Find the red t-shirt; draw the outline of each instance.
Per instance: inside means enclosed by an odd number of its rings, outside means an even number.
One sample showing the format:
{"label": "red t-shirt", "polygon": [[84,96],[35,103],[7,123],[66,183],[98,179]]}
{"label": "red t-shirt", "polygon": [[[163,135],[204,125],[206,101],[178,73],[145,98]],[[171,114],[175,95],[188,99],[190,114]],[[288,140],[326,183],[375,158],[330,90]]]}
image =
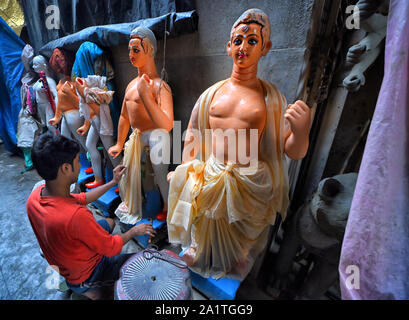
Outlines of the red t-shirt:
{"label": "red t-shirt", "polygon": [[41,192],[45,185],[41,185],[32,192],[27,201],[27,213],[32,227],[45,257],[49,264],[58,267],[58,271],[70,284],[80,284],[88,278],[103,256],[111,257],[121,253],[123,243],[122,238],[118,235],[111,235],[99,225],[93,216],[91,211],[86,208],[86,204],[85,193],[77,194],[71,194],[72,198],[64,197],[45,197],[41,196]]}

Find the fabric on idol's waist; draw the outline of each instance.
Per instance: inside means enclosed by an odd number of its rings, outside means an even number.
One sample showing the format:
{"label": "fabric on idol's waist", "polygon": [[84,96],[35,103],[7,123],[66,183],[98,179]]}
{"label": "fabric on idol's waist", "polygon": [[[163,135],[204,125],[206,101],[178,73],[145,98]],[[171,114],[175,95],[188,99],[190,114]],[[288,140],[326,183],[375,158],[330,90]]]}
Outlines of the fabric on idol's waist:
{"label": "fabric on idol's waist", "polygon": [[133,131],[124,147],[124,153],[123,164],[127,169],[125,173],[122,177],[118,185],[119,187],[119,191],[122,202],[115,211],[115,213],[122,223],[129,224],[136,224],[142,217],[142,200],[143,202],[141,183],[141,170],[140,165],[141,151],[141,136],[142,134],[140,130],[136,128]]}
{"label": "fabric on idol's waist", "polygon": [[288,204],[288,175],[283,150],[283,139],[286,135],[284,116],[286,101],[275,86],[265,81],[262,84],[267,94],[266,99],[267,118],[266,125],[260,144],[260,151],[264,161],[258,161],[256,172],[245,173],[247,168],[221,162],[216,160],[209,152],[212,146],[206,145],[205,130],[209,129],[208,112],[212,100],[216,92],[227,80],[218,83],[207,89],[198,99],[199,111],[198,127],[202,137],[202,141],[199,158],[177,167],[171,181],[169,195],[168,230],[170,242],[193,247],[191,251],[194,262],[193,269],[203,275],[220,277],[233,272],[241,278],[245,276],[251,268],[257,255],[261,252],[267,241],[268,225],[275,223],[276,213],[280,212],[284,217]]}

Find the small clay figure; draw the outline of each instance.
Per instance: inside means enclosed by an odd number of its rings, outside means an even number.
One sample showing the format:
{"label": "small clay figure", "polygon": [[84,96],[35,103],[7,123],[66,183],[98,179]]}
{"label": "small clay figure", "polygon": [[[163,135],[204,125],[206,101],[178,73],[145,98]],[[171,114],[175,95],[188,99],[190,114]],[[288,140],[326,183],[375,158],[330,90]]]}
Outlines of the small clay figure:
{"label": "small clay figure", "polygon": [[[38,111],[43,127],[47,127],[48,130],[56,135],[56,128],[50,124],[49,125],[49,120],[54,117],[54,112],[53,107],[57,105],[58,101],[56,83],[52,77],[51,79],[50,72],[48,66],[47,60],[43,56],[39,55],[34,57],[33,62],[33,69],[40,77],[43,72],[45,77],[39,79],[33,86],[36,96],[37,107]],[[44,84],[44,79],[47,81]]]}
{"label": "small clay figure", "polygon": [[38,77],[31,66],[32,61],[34,57],[34,50],[30,45],[26,45],[23,50],[21,55],[21,59],[25,69],[22,79],[22,84],[20,92],[21,102],[22,107],[19,113],[17,135],[17,146],[22,149],[25,161],[25,170],[21,172],[23,173],[34,168],[31,158],[31,151],[35,137],[41,133],[41,124],[37,118],[37,104],[35,98],[35,93],[33,89],[33,85],[36,81]]}
{"label": "small clay figure", "polygon": [[88,129],[90,125],[89,121],[85,121],[80,115],[79,108],[79,99],[76,93],[74,85],[71,78],[71,72],[73,64],[73,58],[69,52],[65,50],[56,48],[53,53],[50,59],[50,65],[54,72],[63,76],[60,80],[57,86],[58,104],[57,102],[55,116],[49,120],[49,124],[56,127],[61,120],[61,134],[68,138],[77,140],[86,151],[86,140],[83,135]]}
{"label": "small clay figure", "polygon": [[[114,92],[105,90],[104,89],[106,85],[106,77],[103,77],[95,75],[90,75],[85,79],[81,78],[77,78],[75,84],[76,88],[81,100],[83,112],[87,114],[85,118],[90,119],[91,126],[87,136],[86,143],[87,149],[90,154],[94,176],[94,181],[87,183],[85,186],[89,189],[97,187],[103,184],[104,182],[101,163],[102,160],[99,152],[97,148],[97,144],[100,138],[105,149],[107,150],[114,145],[113,134],[113,125],[108,104],[111,102]],[[109,158],[114,168],[121,163],[121,157],[114,158],[110,155]]]}
{"label": "small clay figure", "polygon": [[284,238],[280,246],[280,250],[275,260],[273,271],[273,282],[271,290],[278,296],[281,291],[289,289],[289,276],[293,266],[293,262],[301,244],[314,258],[314,262],[301,286],[296,294],[296,299],[320,299],[327,290],[334,284],[338,277],[338,268],[342,243],[357,179],[358,173],[348,173],[326,178],[321,181],[311,199],[307,201],[299,208],[288,222],[286,226]]}

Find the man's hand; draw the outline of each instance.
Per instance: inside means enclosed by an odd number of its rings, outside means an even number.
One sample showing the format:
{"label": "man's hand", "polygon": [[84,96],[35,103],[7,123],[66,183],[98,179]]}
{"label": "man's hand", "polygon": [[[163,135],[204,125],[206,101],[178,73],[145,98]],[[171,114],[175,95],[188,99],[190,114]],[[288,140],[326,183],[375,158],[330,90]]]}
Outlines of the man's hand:
{"label": "man's hand", "polygon": [[85,193],[86,198],[86,202],[87,204],[97,200],[99,198],[119,182],[126,170],[126,167],[122,165],[118,165],[113,171],[113,178],[112,180]]}
{"label": "man's hand", "polygon": [[109,148],[108,152],[109,154],[110,155],[115,158],[120,154],[123,149],[120,145],[117,144]]}
{"label": "man's hand", "polygon": [[151,224],[146,223],[142,223],[133,227],[126,232],[122,234],[120,234],[121,239],[122,237],[123,244],[127,243],[129,240],[138,235],[148,235],[149,239],[156,236],[156,232],[152,226]]}
{"label": "man's hand", "polygon": [[147,223],[142,223],[140,224],[135,226],[131,228],[132,232],[135,236],[138,235],[147,235],[150,237],[152,237],[156,236],[156,232],[152,225]]}
{"label": "man's hand", "polygon": [[288,120],[292,133],[297,137],[303,137],[308,135],[310,126],[311,116],[311,111],[309,107],[301,100],[297,100],[294,104],[289,105],[285,113],[284,118]]}
{"label": "man's hand", "polygon": [[126,170],[126,167],[123,165],[118,165],[113,171],[113,180],[116,185],[121,179]]}

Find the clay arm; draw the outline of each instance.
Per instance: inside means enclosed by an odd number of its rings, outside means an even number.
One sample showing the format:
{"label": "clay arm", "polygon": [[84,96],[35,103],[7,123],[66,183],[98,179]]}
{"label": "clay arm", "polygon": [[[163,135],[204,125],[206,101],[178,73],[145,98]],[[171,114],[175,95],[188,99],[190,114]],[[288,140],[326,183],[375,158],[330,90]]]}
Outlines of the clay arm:
{"label": "clay arm", "polygon": [[60,104],[56,104],[56,111],[54,117],[49,120],[49,124],[55,127],[60,123],[62,115],[62,111],[59,105]]}
{"label": "clay arm", "polygon": [[88,132],[89,129],[91,124],[90,125],[90,121],[86,120],[84,120],[84,124],[80,127],[77,129],[77,133],[81,135],[83,135]]}
{"label": "clay arm", "polygon": [[109,148],[108,152],[111,156],[115,158],[120,154],[122,150],[130,128],[130,124],[128,112],[126,105],[126,99],[124,99],[123,102],[121,113],[118,124],[118,134],[117,141],[116,145],[113,146]]}
{"label": "clay arm", "polygon": [[[74,85],[79,96],[79,98],[84,99],[84,91],[87,86],[85,79],[81,78],[76,78]],[[79,128],[77,129],[77,133],[81,135],[85,135],[88,131],[91,125],[89,120],[84,120],[84,124]],[[94,115],[93,111],[90,107],[90,116],[91,120]]]}
{"label": "clay arm", "polygon": [[52,95],[53,100],[54,98],[55,106],[59,105],[58,104],[58,99],[57,86],[55,82],[52,78],[48,78],[47,76],[47,82],[49,83],[49,87]]}
{"label": "clay arm", "polygon": [[90,118],[92,119],[95,115],[99,115],[99,112],[100,108],[98,104],[91,102],[89,102],[87,103],[90,109]]}
{"label": "clay arm", "polygon": [[387,17],[380,14],[373,14],[370,18],[363,22],[363,26],[365,30],[369,31],[365,38],[364,38],[357,44],[349,48],[346,60],[346,63],[354,65],[348,76],[343,81],[343,85],[350,91],[355,92],[359,90],[361,86],[365,84],[365,78],[364,73],[376,59],[381,51],[381,41],[386,37],[387,21]]}
{"label": "clay arm", "polygon": [[199,104],[199,100],[195,105],[192,111],[191,116],[187,130],[185,138],[184,146],[182,156],[182,164],[189,162],[196,158],[198,151],[200,147],[200,139],[198,127]]}
{"label": "clay arm", "polygon": [[289,105],[285,113],[284,117],[290,124],[290,131],[285,139],[284,149],[286,154],[293,160],[298,160],[303,158],[306,154],[308,149],[309,143],[309,136],[311,117],[311,111],[309,107],[301,100],[297,100],[293,105]]}
{"label": "clay arm", "polygon": [[[59,99],[58,95],[63,93],[61,92],[63,85],[62,81],[60,80],[56,88],[57,92],[56,109],[56,111],[54,117],[49,120],[49,124],[55,127],[56,127],[61,120],[62,114],[63,112],[60,104],[61,103],[61,99]],[[59,104],[58,102],[59,100],[60,102]]]}
{"label": "clay arm", "polygon": [[149,78],[145,73],[141,78],[137,85],[137,89],[140,96],[149,115],[158,128],[161,128],[169,132],[173,129],[173,102],[171,90],[169,86],[163,81],[162,86],[160,92],[160,98],[161,104],[159,105],[156,101],[154,92],[155,88],[154,81]]}

